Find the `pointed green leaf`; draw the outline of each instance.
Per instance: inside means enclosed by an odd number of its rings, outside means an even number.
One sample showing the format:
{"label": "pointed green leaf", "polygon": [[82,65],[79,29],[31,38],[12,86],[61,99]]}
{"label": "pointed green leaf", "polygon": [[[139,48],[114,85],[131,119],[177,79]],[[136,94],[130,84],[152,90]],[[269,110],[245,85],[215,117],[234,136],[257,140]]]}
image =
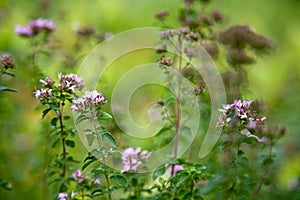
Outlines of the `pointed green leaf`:
{"label": "pointed green leaf", "polygon": [[48,113],[51,109],[52,108],[48,108],[44,110],[43,109],[42,115],[42,119],[44,119],[44,118]]}
{"label": "pointed green leaf", "polygon": [[66,140],[66,145],[69,147],[74,148],[75,146],[75,142],[71,140]]}
{"label": "pointed green leaf", "polygon": [[99,117],[99,120],[110,120],[114,118],[109,114],[103,111],[103,113],[102,111]]}
{"label": "pointed green leaf", "polygon": [[102,139],[103,141],[108,143],[114,146],[116,146],[116,141],[114,137],[110,132],[106,131],[102,133]]}
{"label": "pointed green leaf", "polygon": [[163,168],[158,169],[153,172],[153,176],[152,177],[154,181],[157,177],[164,175],[163,174],[165,173],[166,169],[165,167],[161,167]]}
{"label": "pointed green leaf", "polygon": [[13,92],[19,92],[17,90],[7,87],[3,86],[0,86],[0,91]]}
{"label": "pointed green leaf", "polygon": [[83,121],[86,120],[91,119],[85,115],[81,115],[76,119],[75,123],[78,124]]}
{"label": "pointed green leaf", "polygon": [[59,118],[55,117],[53,118],[52,118],[51,122],[50,122],[52,126],[56,126],[57,124],[58,119]]}
{"label": "pointed green leaf", "polygon": [[110,179],[114,181],[117,185],[124,187],[126,187],[128,183],[127,180],[123,175],[117,174],[118,175],[114,175],[110,176]]}
{"label": "pointed green leaf", "polygon": [[95,137],[95,135],[93,134],[86,134],[87,142],[88,140],[88,145],[91,146],[94,141]]}
{"label": "pointed green leaf", "polygon": [[185,171],[181,171],[183,172],[178,172],[180,173],[178,178],[178,182],[176,183],[176,187],[180,187],[185,180],[188,179],[189,175],[189,173]]}

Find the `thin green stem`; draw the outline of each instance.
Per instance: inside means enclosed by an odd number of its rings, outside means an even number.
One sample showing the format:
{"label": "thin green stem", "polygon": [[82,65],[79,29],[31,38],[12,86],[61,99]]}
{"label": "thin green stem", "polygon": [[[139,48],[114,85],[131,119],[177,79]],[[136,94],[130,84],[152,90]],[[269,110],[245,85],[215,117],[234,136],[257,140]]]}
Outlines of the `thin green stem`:
{"label": "thin green stem", "polygon": [[[268,175],[269,175],[270,165],[269,163],[265,168],[263,175],[260,180],[255,189],[252,193],[250,200],[254,199],[256,197],[260,190]],[[271,140],[271,142],[268,155],[268,159],[271,159],[272,157],[273,142]]]}
{"label": "thin green stem", "polygon": [[[180,122],[181,116],[180,118],[181,112],[181,108],[180,104],[181,98],[181,78],[179,75],[177,80],[178,82],[177,90],[176,103],[176,109],[175,129],[175,135],[174,154],[174,158],[177,159],[178,149],[178,143],[180,126]],[[179,64],[179,73],[181,73],[182,67],[182,42],[180,34],[178,37],[179,46],[178,44]],[[173,176],[175,172],[175,164],[172,165],[171,175]]]}
{"label": "thin green stem", "polygon": [[58,117],[60,125],[60,130],[62,138],[61,140],[62,142],[62,157],[63,161],[62,168],[62,176],[64,177],[66,173],[66,139],[64,135],[63,117],[63,103],[60,103],[60,110],[57,112],[56,113]]}
{"label": "thin green stem", "polygon": [[[109,200],[111,200],[112,199],[110,189],[110,183],[108,173],[109,175],[107,166],[106,164],[105,153],[104,151],[102,154],[104,169],[104,175],[106,183],[106,185],[108,189],[108,191],[107,196]],[[94,131],[95,131],[98,144],[100,150],[101,146],[99,134],[97,134],[97,129],[95,121],[97,118],[96,112],[93,107],[92,112],[92,117],[94,124],[93,122]]]}

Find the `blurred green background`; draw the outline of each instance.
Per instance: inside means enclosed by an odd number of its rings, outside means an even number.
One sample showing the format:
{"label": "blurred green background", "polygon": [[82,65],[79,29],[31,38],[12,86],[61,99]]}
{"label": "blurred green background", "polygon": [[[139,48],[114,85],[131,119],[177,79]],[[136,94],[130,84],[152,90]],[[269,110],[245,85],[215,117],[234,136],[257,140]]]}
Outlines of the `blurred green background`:
{"label": "blurred green background", "polygon": [[[176,25],[178,11],[183,5],[181,0],[109,0],[80,0],[76,1],[44,0],[25,1],[21,0],[0,0],[0,52],[7,52],[14,56],[17,67],[14,71],[17,77],[2,80],[1,84],[18,89],[19,93],[0,93],[0,178],[10,181],[14,188],[10,191],[0,189],[0,199],[43,199],[46,185],[42,178],[43,174],[43,166],[46,159],[45,150],[46,137],[42,130],[47,129],[47,125],[41,125],[41,110],[38,106],[38,102],[32,94],[37,77],[32,77],[28,59],[31,50],[28,40],[16,36],[13,31],[16,24],[24,25],[34,18],[48,18],[54,21],[58,27],[55,36],[59,42],[60,51],[56,51],[50,56],[40,56],[38,61],[43,64],[40,68],[43,73],[54,77],[59,70],[76,73],[81,61],[80,59],[71,66],[72,60],[65,65],[61,64],[64,56],[73,51],[73,47],[77,40],[77,36],[72,29],[72,25],[79,23],[83,26],[93,26],[99,32],[109,32],[115,34],[132,28],[154,26],[160,25],[154,16],[157,11],[164,9],[169,9],[171,13],[167,20],[167,24]],[[259,33],[271,38],[276,45],[276,50],[272,55],[258,61],[253,66],[249,66],[249,80],[251,92],[247,95],[263,100],[267,103],[269,110],[267,114],[269,123],[284,125],[289,129],[286,137],[281,140],[278,150],[278,181],[283,190],[289,190],[290,184],[300,176],[300,46],[300,0],[214,0],[208,9],[217,9],[223,12],[225,16],[224,28],[236,23],[250,25]],[[80,158],[87,153],[79,141],[73,153]],[[80,51],[83,56],[91,50],[96,43],[89,43]]]}

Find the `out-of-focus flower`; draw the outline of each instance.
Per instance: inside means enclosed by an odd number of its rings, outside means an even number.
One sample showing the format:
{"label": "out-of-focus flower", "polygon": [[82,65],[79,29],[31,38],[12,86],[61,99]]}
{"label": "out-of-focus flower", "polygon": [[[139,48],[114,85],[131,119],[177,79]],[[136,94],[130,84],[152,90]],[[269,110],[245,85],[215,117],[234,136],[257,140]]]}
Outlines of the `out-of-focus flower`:
{"label": "out-of-focus flower", "polygon": [[71,175],[74,180],[78,183],[81,184],[87,181],[88,179],[88,177],[83,176],[81,171],[79,170],[77,170]]}
{"label": "out-of-focus flower", "polygon": [[100,185],[101,183],[100,178],[95,178],[97,179],[92,180],[91,184],[92,182],[92,184],[96,184]]}
{"label": "out-of-focus flower", "polygon": [[23,37],[31,37],[33,36],[33,32],[31,28],[32,27],[26,26],[24,26],[16,25],[14,30],[15,34]]}
{"label": "out-of-focus flower", "polygon": [[81,170],[77,170],[71,175],[73,179],[77,179],[75,178],[80,177],[82,176],[82,174]]}
{"label": "out-of-focus flower", "polygon": [[38,18],[40,19],[33,20],[29,23],[29,27],[32,29],[33,33],[37,34],[41,32],[42,31],[51,32],[55,31],[56,27],[53,21],[49,20],[50,19],[46,19]]}
{"label": "out-of-focus flower", "polygon": [[0,64],[6,69],[14,68],[15,66],[14,61],[12,56],[8,54],[5,54],[1,56],[0,59]]}
{"label": "out-of-focus flower", "polygon": [[146,150],[143,151],[142,152],[140,147],[137,147],[135,151],[132,147],[128,147],[130,148],[125,149],[122,154],[123,170],[122,168],[121,173],[123,173],[133,171],[133,172],[137,171],[138,167],[145,161],[150,158],[151,154],[151,153]]}
{"label": "out-of-focus flower", "polygon": [[169,11],[167,10],[162,10],[158,12],[155,14],[155,17],[160,20],[164,20],[169,14]]}
{"label": "out-of-focus flower", "polygon": [[[174,170],[173,174],[175,174],[179,171],[184,170],[183,166],[178,164],[177,164],[175,165],[174,166]],[[167,175],[168,173],[171,177],[172,171],[172,165],[170,165],[167,170]]]}
{"label": "out-of-focus flower", "polygon": [[68,194],[64,192],[58,194],[58,199],[61,200],[68,200]]}
{"label": "out-of-focus flower", "polygon": [[104,97],[102,93],[100,93],[95,90],[91,91],[85,91],[85,94],[81,97],[75,100],[73,100],[73,104],[71,107],[72,110],[75,111],[82,111],[89,108],[93,106],[99,106],[107,102],[106,98]]}
{"label": "out-of-focus flower", "polygon": [[47,87],[51,88],[52,86],[55,82],[55,81],[48,77],[46,77],[45,80],[40,79],[39,82],[43,84],[44,84],[45,87]]}
{"label": "out-of-focus flower", "polygon": [[74,198],[76,194],[77,194],[79,193],[73,190],[71,193],[71,198]]}
{"label": "out-of-focus flower", "polygon": [[38,18],[40,19],[32,20],[28,25],[24,26],[16,25],[14,30],[15,34],[24,37],[32,37],[44,31],[44,32],[48,33],[53,32],[56,30],[56,27],[53,21],[46,19]]}
{"label": "out-of-focus flower", "polygon": [[171,66],[173,64],[171,58],[167,57],[162,57],[158,62],[158,64],[160,67],[165,66]]}

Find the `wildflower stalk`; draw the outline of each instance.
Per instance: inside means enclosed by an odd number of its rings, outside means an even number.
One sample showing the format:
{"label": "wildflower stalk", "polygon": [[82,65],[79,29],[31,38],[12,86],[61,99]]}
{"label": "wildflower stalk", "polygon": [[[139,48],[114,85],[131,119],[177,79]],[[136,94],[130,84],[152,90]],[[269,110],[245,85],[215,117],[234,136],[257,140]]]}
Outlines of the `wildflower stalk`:
{"label": "wildflower stalk", "polygon": [[[270,165],[269,163],[265,168],[263,175],[257,185],[250,198],[250,200],[254,199],[256,197],[260,190],[268,175],[269,175]],[[273,142],[272,140],[270,146],[268,156],[267,160],[268,159],[272,159]]]}
{"label": "wildflower stalk", "polygon": [[[108,169],[106,164],[105,153],[106,152],[103,152],[102,159],[103,159],[104,171],[104,175],[106,183],[107,188],[108,190],[107,194],[107,198],[110,200],[112,199],[110,189],[110,183],[108,173]],[[97,134],[97,129],[95,121],[97,118],[97,117],[96,113],[95,108],[91,108],[93,123],[94,131],[95,131],[98,144],[100,150],[101,146],[99,134]]]}
{"label": "wildflower stalk", "polygon": [[[181,93],[181,78],[179,75],[177,80],[178,82],[177,94],[176,101],[176,112],[175,129],[175,136],[174,153],[174,158],[177,159],[178,147],[178,143],[180,124],[180,114],[181,105],[180,107]],[[178,43],[179,63],[179,73],[181,73],[182,69],[182,42],[181,35],[179,35],[178,37],[179,45]],[[175,164],[172,164],[172,168],[171,175],[172,177],[175,173]]]}
{"label": "wildflower stalk", "polygon": [[60,110],[56,112],[57,116],[59,120],[60,126],[60,128],[62,139],[61,138],[62,143],[62,157],[63,161],[62,170],[62,176],[64,177],[66,173],[66,146],[64,133],[63,118],[63,109],[64,103],[60,103]]}

